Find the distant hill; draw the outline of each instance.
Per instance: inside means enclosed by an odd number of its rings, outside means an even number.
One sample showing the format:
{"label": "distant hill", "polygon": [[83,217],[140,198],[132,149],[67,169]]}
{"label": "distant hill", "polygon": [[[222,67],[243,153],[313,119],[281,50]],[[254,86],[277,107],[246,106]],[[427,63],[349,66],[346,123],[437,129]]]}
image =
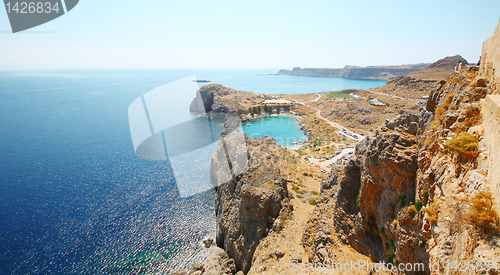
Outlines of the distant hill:
{"label": "distant hill", "polygon": [[428,80],[441,80],[446,78],[450,76],[456,66],[458,66],[459,62],[462,62],[463,66],[470,64],[463,57],[459,55],[454,56],[446,57],[435,62],[424,68],[420,70],[411,72],[406,75],[417,79]]}
{"label": "distant hill", "polygon": [[411,72],[423,69],[430,65],[426,63],[416,64],[394,66],[370,66],[366,67],[352,66],[346,66],[342,69],[338,68],[305,68],[295,67],[291,70],[282,69],[275,75],[290,75],[303,76],[326,77],[338,77],[356,79],[365,79],[388,80],[392,77],[407,74]]}
{"label": "distant hill", "polygon": [[394,77],[387,81],[385,85],[371,90],[383,93],[406,98],[420,99],[424,96],[428,96],[431,92],[439,86],[442,81],[446,82],[445,79],[449,78],[455,67],[461,62],[465,66],[469,64],[464,58],[459,55],[452,56],[443,58],[420,70],[410,72],[409,74]]}

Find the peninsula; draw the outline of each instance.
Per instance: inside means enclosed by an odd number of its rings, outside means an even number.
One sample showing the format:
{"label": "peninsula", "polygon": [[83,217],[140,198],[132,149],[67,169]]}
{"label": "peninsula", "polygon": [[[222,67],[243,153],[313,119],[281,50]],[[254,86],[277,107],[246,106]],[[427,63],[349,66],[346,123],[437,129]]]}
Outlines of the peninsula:
{"label": "peninsula", "polygon": [[423,63],[422,64],[418,64],[394,66],[370,66],[366,67],[352,66],[346,66],[343,68],[305,68],[295,67],[291,70],[282,69],[275,75],[290,75],[301,76],[324,77],[334,77],[358,79],[388,80],[392,77],[406,74],[429,66],[429,64]]}

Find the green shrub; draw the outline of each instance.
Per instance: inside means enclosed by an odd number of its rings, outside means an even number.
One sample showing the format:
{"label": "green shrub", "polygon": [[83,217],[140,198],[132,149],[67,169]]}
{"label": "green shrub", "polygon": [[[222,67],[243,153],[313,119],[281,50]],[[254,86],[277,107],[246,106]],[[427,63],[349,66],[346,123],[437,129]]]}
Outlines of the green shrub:
{"label": "green shrub", "polygon": [[318,195],[318,192],[314,191],[309,192],[313,195]]}
{"label": "green shrub", "polygon": [[380,228],[380,233],[384,234],[385,232],[385,228],[383,227]]}
{"label": "green shrub", "polygon": [[420,242],[420,240],[416,238],[414,240],[414,244],[417,248],[419,246]]}
{"label": "green shrub", "polygon": [[419,200],[415,203],[415,205],[417,212],[421,212],[419,211],[421,210],[423,206],[423,202]]}
{"label": "green shrub", "polygon": [[316,205],[317,203],[316,199],[312,198],[308,200],[308,203],[311,205]]}
{"label": "green shrub", "polygon": [[423,189],[422,192],[422,196],[425,202],[426,201],[428,200],[428,193],[427,189]]}
{"label": "green shrub", "polygon": [[393,263],[395,258],[395,252],[394,250],[389,254],[388,258],[388,262],[390,263]]}

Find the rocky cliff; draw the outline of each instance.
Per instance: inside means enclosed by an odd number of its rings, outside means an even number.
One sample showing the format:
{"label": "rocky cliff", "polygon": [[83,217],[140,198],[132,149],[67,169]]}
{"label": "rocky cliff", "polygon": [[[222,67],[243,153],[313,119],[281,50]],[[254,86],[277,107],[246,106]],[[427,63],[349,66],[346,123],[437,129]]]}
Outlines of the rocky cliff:
{"label": "rocky cliff", "polygon": [[[491,92],[488,81],[477,76],[477,66],[467,71],[455,72],[448,81],[441,82],[432,92],[425,108],[417,114],[406,114],[386,123],[377,132],[374,138],[367,139],[356,147],[356,157],[345,166],[336,168],[336,173],[323,181],[321,193],[315,213],[311,215],[303,237],[303,245],[309,252],[311,261],[320,262],[331,256],[331,245],[337,233],[340,240],[376,261],[389,263],[422,263],[425,267],[425,274],[433,273],[454,274],[464,274],[453,263],[482,260],[478,264],[498,261],[500,254],[500,243],[498,214],[494,210],[487,180],[488,171],[485,148],[482,141],[481,116],[479,109],[479,100]],[[470,274],[480,274],[482,271],[466,271]],[[498,270],[487,274],[497,274]],[[414,271],[407,274],[418,274]]]}
{"label": "rocky cliff", "polygon": [[370,66],[366,67],[352,66],[346,66],[342,69],[318,68],[306,68],[294,67],[291,71],[283,69],[278,72],[277,75],[289,75],[304,76],[327,77],[338,77],[356,79],[372,79],[387,80],[394,76],[404,75],[410,72],[422,69],[428,66],[430,64],[411,64],[413,65],[389,66]]}
{"label": "rocky cliff", "polygon": [[[216,213],[217,219],[216,240],[217,246],[223,248],[235,262],[237,269],[242,271],[246,274],[250,268],[255,250],[261,239],[265,237],[272,228],[275,221],[283,207],[288,203],[284,199],[288,197],[286,177],[281,173],[279,164],[282,157],[274,139],[267,137],[260,139],[247,139],[245,144],[248,155],[248,162],[244,172],[227,183],[217,187],[216,202]],[[212,174],[217,174],[222,168],[216,159],[217,153],[225,154],[223,143],[219,143],[219,147],[212,161]],[[233,133],[232,135],[245,135]]]}
{"label": "rocky cliff", "polygon": [[202,86],[197,93],[190,106],[190,111],[196,113],[205,113],[214,118],[221,118],[223,119],[226,114],[235,113],[239,115],[250,113],[250,107],[262,101],[260,95],[256,93],[241,91],[237,91],[231,88],[218,84],[207,84],[209,85]]}

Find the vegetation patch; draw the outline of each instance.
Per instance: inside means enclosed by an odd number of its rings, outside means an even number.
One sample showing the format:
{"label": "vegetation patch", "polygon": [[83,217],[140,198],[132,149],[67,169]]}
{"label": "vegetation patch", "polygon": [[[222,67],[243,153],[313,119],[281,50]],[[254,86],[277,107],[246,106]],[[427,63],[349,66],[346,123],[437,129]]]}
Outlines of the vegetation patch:
{"label": "vegetation patch", "polygon": [[427,207],[424,208],[424,211],[428,214],[427,219],[428,220],[430,224],[435,224],[437,223],[439,210],[440,204],[439,202],[432,202],[429,208]]}
{"label": "vegetation patch", "polygon": [[335,93],[330,93],[325,95],[329,98],[337,99],[346,98],[351,99],[349,98],[354,98],[353,96],[349,94]]}
{"label": "vegetation patch", "polygon": [[470,134],[467,132],[462,132],[457,136],[445,142],[446,150],[452,154],[459,155],[467,159],[472,159],[478,156],[479,138],[480,136],[477,134]]}
{"label": "vegetation patch", "polygon": [[412,206],[409,206],[407,210],[409,215],[411,215],[413,218],[418,212],[415,205],[410,205]]}
{"label": "vegetation patch", "polygon": [[368,101],[370,105],[375,106],[390,106],[390,104],[382,101],[377,98],[369,98]]}
{"label": "vegetation patch", "polygon": [[416,211],[419,212],[421,211],[419,210],[421,210],[423,206],[423,202],[419,200],[415,203],[415,205]]}
{"label": "vegetation patch", "polygon": [[493,203],[492,196],[491,192],[487,191],[479,191],[470,200],[471,206],[468,212],[465,216],[466,219],[477,226],[493,233],[498,232],[499,226],[499,219],[498,214],[493,207]]}

